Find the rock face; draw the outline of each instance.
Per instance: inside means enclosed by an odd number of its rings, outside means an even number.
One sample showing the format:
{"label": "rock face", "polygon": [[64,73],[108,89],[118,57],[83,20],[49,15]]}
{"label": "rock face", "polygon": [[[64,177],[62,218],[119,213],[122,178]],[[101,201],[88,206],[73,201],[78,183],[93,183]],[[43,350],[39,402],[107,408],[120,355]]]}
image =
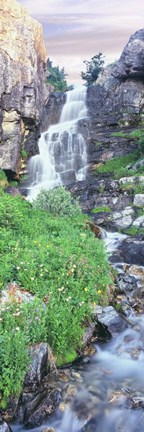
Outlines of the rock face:
{"label": "rock face", "polygon": [[28,155],[35,153],[36,149],[36,142],[39,132],[39,126],[43,109],[44,102],[48,99],[48,89],[45,84],[45,77],[44,68],[46,57],[46,53],[43,38],[41,25],[29,16],[26,9],[22,8],[15,0],[1,0],[0,5],[0,14],[1,18],[0,27],[0,116],[0,167],[9,173],[18,173],[20,165],[21,155],[21,150],[25,149]]}
{"label": "rock face", "polygon": [[121,55],[119,60],[110,66],[107,66],[100,75],[95,85],[88,87],[87,102],[90,120],[89,131],[88,158],[90,163],[106,160],[118,155],[129,153],[134,149],[135,143],[135,139],[118,136],[116,138],[117,132],[123,132],[127,134],[140,125],[142,128],[144,119],[144,28],[131,36]]}

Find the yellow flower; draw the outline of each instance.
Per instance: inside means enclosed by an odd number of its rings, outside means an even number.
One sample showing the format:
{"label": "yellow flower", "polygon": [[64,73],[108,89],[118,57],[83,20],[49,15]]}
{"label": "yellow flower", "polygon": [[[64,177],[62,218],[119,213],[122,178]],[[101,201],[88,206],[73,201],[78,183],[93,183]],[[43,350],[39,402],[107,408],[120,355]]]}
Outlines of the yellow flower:
{"label": "yellow flower", "polygon": [[100,290],[98,290],[98,294],[101,294],[103,292]]}
{"label": "yellow flower", "polygon": [[88,292],[88,288],[87,287],[83,289],[85,290],[83,291]]}

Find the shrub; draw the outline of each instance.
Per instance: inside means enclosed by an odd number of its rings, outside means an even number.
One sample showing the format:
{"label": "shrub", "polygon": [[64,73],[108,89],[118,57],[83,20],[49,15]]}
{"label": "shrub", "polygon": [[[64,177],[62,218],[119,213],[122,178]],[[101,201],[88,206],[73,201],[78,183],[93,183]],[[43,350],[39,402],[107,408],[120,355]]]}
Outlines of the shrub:
{"label": "shrub", "polygon": [[78,200],[74,200],[72,196],[69,191],[66,191],[64,187],[58,187],[58,188],[46,190],[42,190],[38,195],[36,199],[33,203],[34,208],[37,209],[47,210],[48,211],[52,214],[56,216],[65,216],[72,217],[76,216],[81,213],[81,210],[79,205]]}

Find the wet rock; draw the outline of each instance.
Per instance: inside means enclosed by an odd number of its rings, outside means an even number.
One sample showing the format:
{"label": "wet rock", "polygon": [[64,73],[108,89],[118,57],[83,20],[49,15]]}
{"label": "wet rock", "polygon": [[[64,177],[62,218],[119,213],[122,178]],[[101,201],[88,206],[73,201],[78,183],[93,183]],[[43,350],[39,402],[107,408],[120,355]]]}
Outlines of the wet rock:
{"label": "wet rock", "polygon": [[51,390],[50,394],[43,399],[42,403],[30,413],[30,408],[27,404],[27,410],[25,413],[25,415],[24,422],[27,427],[33,427],[38,426],[47,419],[49,415],[51,415],[58,406],[61,400],[61,392],[58,390],[55,389]]}
{"label": "wet rock", "polygon": [[40,384],[44,376],[47,374],[48,370],[48,345],[45,343],[40,343],[30,348],[30,354],[32,358],[32,362],[28,371],[25,378],[24,385],[27,386],[33,390],[35,390]]}
{"label": "wet rock", "polygon": [[67,171],[61,172],[60,175],[61,179],[63,183],[64,184],[66,185],[71,184],[76,181],[75,171],[73,170],[69,170]]}
{"label": "wet rock", "polygon": [[129,238],[124,239],[118,247],[116,251],[114,251],[110,259],[110,261],[114,263],[121,262],[143,266],[144,264],[144,241],[138,241],[132,238],[128,237]]}
{"label": "wet rock", "polygon": [[123,317],[111,306],[105,307],[103,308],[99,306],[97,306],[94,311],[95,318],[96,318],[99,325],[99,323],[106,328],[111,336],[114,336],[125,329],[127,326],[127,325]]}
{"label": "wet rock", "polygon": [[134,201],[134,205],[137,207],[143,207],[144,205],[144,194],[137,194],[136,196],[135,194]]}
{"label": "wet rock", "polygon": [[56,430],[55,429],[50,427],[49,429],[49,427],[47,428],[42,429],[42,431],[40,432],[56,432]]}
{"label": "wet rock", "polygon": [[137,287],[137,282],[134,276],[126,274],[119,274],[117,278],[117,285],[120,291],[125,293],[130,292],[136,289]]}
{"label": "wet rock", "polygon": [[140,407],[144,408],[144,397],[140,396],[138,397],[133,397],[132,400],[134,409],[135,408],[140,408]]}
{"label": "wet rock", "polygon": [[10,426],[4,421],[3,421],[1,417],[0,418],[0,432],[12,432],[12,430]]}

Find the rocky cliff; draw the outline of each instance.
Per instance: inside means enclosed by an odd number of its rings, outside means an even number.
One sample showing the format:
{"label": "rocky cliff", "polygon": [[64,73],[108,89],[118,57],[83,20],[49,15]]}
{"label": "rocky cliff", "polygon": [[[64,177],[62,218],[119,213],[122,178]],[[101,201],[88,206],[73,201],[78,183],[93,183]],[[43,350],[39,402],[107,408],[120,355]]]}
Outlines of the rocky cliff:
{"label": "rocky cliff", "polygon": [[41,25],[29,16],[27,10],[22,7],[14,0],[1,0],[0,3],[0,99],[0,167],[12,175],[19,172],[21,157],[21,150],[25,149],[29,155],[36,151],[36,140],[39,133],[39,127],[44,104],[48,98],[48,89],[45,84],[45,74],[44,69],[46,54]]}
{"label": "rocky cliff", "polygon": [[117,155],[123,154],[132,150],[134,146],[134,140],[127,140],[123,137],[114,137],[115,132],[122,132],[127,133],[138,127],[144,128],[144,29],[141,29],[131,36],[121,55],[119,60],[113,64],[105,68],[101,74],[100,74],[96,84],[88,88],[87,102],[90,120],[89,129],[89,147],[88,151],[89,155],[89,162],[105,160]]}
{"label": "rocky cliff", "polygon": [[79,183],[71,188],[71,190],[75,196],[80,196],[82,206],[85,211],[92,213],[92,217],[99,225],[103,226],[107,229],[119,229],[123,231],[128,229],[132,233],[136,233],[144,236],[144,126],[144,29],[142,29],[131,36],[118,61],[103,70],[95,84],[88,88],[87,96],[88,118],[79,122],[79,129],[87,141],[87,148],[88,168],[86,182]]}

